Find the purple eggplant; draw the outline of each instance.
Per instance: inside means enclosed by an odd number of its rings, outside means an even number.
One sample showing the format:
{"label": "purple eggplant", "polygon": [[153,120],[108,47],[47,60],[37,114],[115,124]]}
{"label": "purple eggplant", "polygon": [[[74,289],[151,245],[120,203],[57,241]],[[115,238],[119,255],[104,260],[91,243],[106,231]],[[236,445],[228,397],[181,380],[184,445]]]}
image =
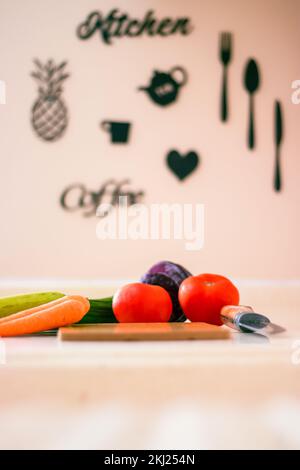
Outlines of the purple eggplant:
{"label": "purple eggplant", "polygon": [[172,300],[173,305],[173,309],[171,317],[169,322],[181,322],[187,320],[180,306],[178,298],[178,293],[179,287],[183,280],[192,275],[191,273],[181,266],[177,264],[167,261],[162,261],[152,266],[142,277],[141,282],[143,283],[162,286],[168,292]]}

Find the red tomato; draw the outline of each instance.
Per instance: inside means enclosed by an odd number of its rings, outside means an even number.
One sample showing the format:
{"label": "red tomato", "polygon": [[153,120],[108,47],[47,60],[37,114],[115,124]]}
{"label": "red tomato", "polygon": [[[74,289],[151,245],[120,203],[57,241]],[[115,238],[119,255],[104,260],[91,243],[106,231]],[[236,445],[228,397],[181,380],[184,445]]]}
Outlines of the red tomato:
{"label": "red tomato", "polygon": [[220,314],[222,307],[226,305],[239,305],[239,294],[238,290],[228,278],[219,275],[209,274],[202,274],[197,276],[192,276],[184,280],[180,286],[179,291],[179,302],[187,318],[192,321],[204,322],[216,325],[222,325]]}
{"label": "red tomato", "polygon": [[116,317],[119,322],[125,322],[129,323],[140,322],[168,322],[172,312],[172,301],[167,291],[159,286],[137,283],[132,283],[120,288],[115,294],[113,298],[113,310]]}

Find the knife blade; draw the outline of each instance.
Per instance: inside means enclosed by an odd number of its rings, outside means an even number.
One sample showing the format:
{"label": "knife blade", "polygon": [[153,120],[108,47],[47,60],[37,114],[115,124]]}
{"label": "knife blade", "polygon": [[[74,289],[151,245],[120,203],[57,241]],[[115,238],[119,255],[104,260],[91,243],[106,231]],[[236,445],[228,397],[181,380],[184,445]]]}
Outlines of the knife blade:
{"label": "knife blade", "polygon": [[281,144],[283,136],[283,132],[282,117],[281,103],[278,101],[276,101],[275,106],[275,142],[277,147],[279,147]]}
{"label": "knife blade", "polygon": [[263,315],[254,312],[250,314],[241,314],[237,324],[241,332],[245,332],[252,333],[257,333],[269,336],[275,334],[285,331],[285,329],[278,325],[271,322],[268,318]]}

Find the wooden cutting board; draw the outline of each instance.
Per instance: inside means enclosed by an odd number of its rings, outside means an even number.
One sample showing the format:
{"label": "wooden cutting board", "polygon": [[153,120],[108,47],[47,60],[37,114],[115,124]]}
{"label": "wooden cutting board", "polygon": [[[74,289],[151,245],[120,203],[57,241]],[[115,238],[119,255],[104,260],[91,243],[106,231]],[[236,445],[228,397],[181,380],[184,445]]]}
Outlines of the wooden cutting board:
{"label": "wooden cutting board", "polygon": [[110,324],[82,325],[60,328],[58,336],[62,341],[134,341],[157,340],[207,340],[228,339],[230,336],[230,331],[225,327],[220,327],[211,325],[204,323],[192,322],[194,323],[128,323]]}

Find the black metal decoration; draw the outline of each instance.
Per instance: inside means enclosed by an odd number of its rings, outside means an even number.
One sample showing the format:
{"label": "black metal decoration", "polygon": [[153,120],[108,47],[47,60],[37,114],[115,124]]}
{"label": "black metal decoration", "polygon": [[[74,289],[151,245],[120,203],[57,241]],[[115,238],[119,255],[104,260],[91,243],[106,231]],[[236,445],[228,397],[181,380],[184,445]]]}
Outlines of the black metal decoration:
{"label": "black metal decoration", "polygon": [[188,77],[187,73],[184,68],[179,66],[175,66],[168,72],[155,71],[152,78],[149,86],[142,86],[138,88],[138,89],[146,92],[151,100],[155,103],[161,106],[165,106],[171,104],[177,99],[180,88],[187,83]]}
{"label": "black metal decoration", "polygon": [[103,130],[110,133],[110,139],[112,143],[123,143],[123,144],[128,142],[130,134],[131,124],[130,122],[126,122],[108,121],[106,120],[101,123],[101,126]]}
{"label": "black metal decoration", "polygon": [[31,73],[38,83],[38,91],[39,95],[32,108],[32,114],[31,119],[32,125],[35,131],[40,138],[46,141],[51,142],[55,141],[61,137],[66,129],[68,124],[68,115],[66,106],[61,96],[63,90],[62,85],[63,81],[70,76],[64,72],[67,62],[65,61],[56,66],[52,59],[43,64],[37,59],[35,59],[36,71]]}
{"label": "black metal decoration", "polygon": [[280,150],[284,135],[283,115],[281,103],[278,101],[276,101],[274,111],[274,135],[276,152],[275,157],[275,162],[274,185],[274,189],[276,192],[280,192],[282,188],[281,166],[280,161]]}
{"label": "black metal decoration", "polygon": [[172,172],[176,175],[178,179],[182,181],[194,171],[197,167],[199,165],[200,159],[198,155],[195,151],[190,151],[185,154],[181,154],[176,150],[171,150],[167,155],[167,160],[166,158],[167,165]]}
{"label": "black metal decoration", "polygon": [[[104,202],[113,206],[118,206],[121,198],[126,198],[128,206],[138,203],[144,195],[144,191],[136,191],[132,190],[127,187],[130,183],[130,180],[123,180],[117,183],[114,179],[110,179],[100,186],[99,190],[95,191],[87,189],[85,185],[80,183],[71,184],[64,190],[60,197],[60,206],[67,211],[72,212],[82,210],[84,218],[85,217],[96,215],[98,206]],[[109,213],[102,213],[101,216],[103,217]]]}
{"label": "black metal decoration", "polygon": [[223,66],[223,77],[222,81],[221,102],[221,120],[225,123],[228,119],[229,114],[228,95],[228,67],[232,59],[232,34],[228,32],[224,32],[220,34],[220,39],[219,52],[220,60]]}
{"label": "black metal decoration", "polygon": [[248,139],[248,145],[249,149],[254,150],[256,143],[255,131],[254,116],[254,95],[258,90],[260,86],[260,75],[259,68],[257,63],[254,59],[250,59],[247,63],[244,74],[244,84],[245,88],[249,94],[249,116]]}
{"label": "black metal decoration", "polygon": [[99,37],[103,40],[104,44],[112,44],[112,38],[118,38],[127,37],[131,38],[146,35],[151,37],[156,36],[166,37],[172,35],[179,34],[185,36],[191,33],[193,29],[189,17],[181,17],[175,18],[167,17],[159,19],[155,16],[155,12],[151,10],[147,11],[142,19],[131,18],[129,14],[121,12],[117,9],[112,9],[107,15],[103,15],[100,11],[94,11],[87,16],[86,20],[79,25],[76,32],[79,39],[85,40],[90,38],[94,33],[98,32]]}

